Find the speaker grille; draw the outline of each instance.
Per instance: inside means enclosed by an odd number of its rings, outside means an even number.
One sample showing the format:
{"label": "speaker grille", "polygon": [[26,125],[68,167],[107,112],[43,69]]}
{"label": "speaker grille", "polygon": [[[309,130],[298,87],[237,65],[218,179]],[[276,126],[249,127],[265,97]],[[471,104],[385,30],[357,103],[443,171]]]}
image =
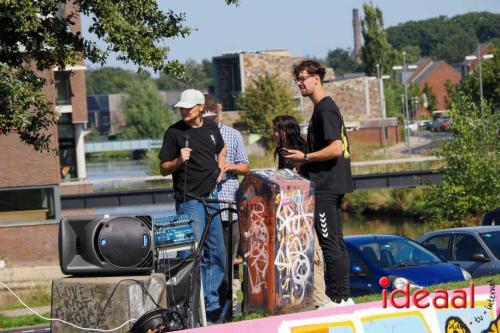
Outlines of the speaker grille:
{"label": "speaker grille", "polygon": [[80,237],[76,237],[75,244],[75,252],[77,255],[81,255],[82,253],[82,248],[81,241]]}
{"label": "speaker grille", "polygon": [[98,244],[100,252],[107,262],[118,267],[126,268],[129,267],[137,267],[142,264],[151,255],[152,243],[151,230],[148,225],[149,223],[145,222],[141,219],[133,217],[117,217],[105,222],[99,233],[98,240]]}
{"label": "speaker grille", "polygon": [[153,264],[153,260],[154,260],[153,256],[153,252],[150,252],[148,256],[146,257],[144,261],[137,266],[139,268],[144,268],[151,267]]}

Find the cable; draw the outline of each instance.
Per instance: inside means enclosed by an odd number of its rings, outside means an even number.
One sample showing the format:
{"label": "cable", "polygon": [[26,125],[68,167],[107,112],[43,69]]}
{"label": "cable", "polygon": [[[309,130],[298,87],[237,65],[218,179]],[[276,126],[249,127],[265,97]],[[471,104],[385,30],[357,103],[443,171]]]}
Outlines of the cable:
{"label": "cable", "polygon": [[[82,330],[88,331],[109,332],[115,331],[123,327],[131,322],[137,321],[137,319],[130,319],[125,322],[119,326],[111,329],[84,328],[74,324],[61,319],[55,318],[48,318],[43,316],[31,308],[21,300],[19,296],[7,285],[0,281],[0,285],[6,288],[9,292],[13,294],[20,303],[31,312],[35,315],[44,320],[49,321],[56,321],[73,327]],[[119,284],[121,282],[121,281],[117,283]]]}
{"label": "cable", "polygon": [[[183,203],[187,202],[186,201],[187,182],[188,163],[188,161],[187,159],[184,163],[184,188],[183,199]],[[185,143],[184,148],[189,148],[189,134],[185,134],[184,139],[185,139]]]}
{"label": "cable", "polygon": [[95,328],[97,328],[112,298],[118,287],[122,282],[127,281],[131,281],[135,282],[140,285],[142,290],[148,295],[157,308],[160,308],[159,304],[157,303],[141,282],[135,279],[125,279],[121,280],[116,284],[107,300],[105,305],[102,310],[95,325]]}

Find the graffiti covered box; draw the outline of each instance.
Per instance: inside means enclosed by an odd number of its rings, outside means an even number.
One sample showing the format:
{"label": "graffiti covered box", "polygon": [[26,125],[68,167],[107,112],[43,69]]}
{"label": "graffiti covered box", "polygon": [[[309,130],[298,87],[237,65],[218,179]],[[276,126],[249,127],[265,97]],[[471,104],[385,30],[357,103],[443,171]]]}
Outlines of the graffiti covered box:
{"label": "graffiti covered box", "polygon": [[311,304],[313,285],[314,215],[314,189],[308,180],[287,169],[280,170],[261,170],[251,171],[244,179],[238,191],[237,198],[239,210],[240,242],[244,257],[244,278],[243,287],[244,299],[243,304],[245,311],[263,311],[269,313],[286,313],[306,308]]}

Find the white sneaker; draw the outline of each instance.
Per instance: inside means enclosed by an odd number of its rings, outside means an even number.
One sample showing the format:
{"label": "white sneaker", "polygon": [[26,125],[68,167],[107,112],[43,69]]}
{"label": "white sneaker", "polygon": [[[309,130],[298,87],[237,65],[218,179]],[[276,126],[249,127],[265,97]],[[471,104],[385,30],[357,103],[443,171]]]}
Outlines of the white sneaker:
{"label": "white sneaker", "polygon": [[343,300],[339,303],[334,302],[328,297],[327,296],[325,302],[321,305],[316,308],[319,309],[325,309],[333,307],[339,307],[346,306],[355,305],[355,304],[352,298],[346,299],[348,300]]}
{"label": "white sneaker", "polygon": [[341,305],[343,305],[348,306],[355,305],[355,303],[352,298],[348,298],[347,300],[342,300]]}

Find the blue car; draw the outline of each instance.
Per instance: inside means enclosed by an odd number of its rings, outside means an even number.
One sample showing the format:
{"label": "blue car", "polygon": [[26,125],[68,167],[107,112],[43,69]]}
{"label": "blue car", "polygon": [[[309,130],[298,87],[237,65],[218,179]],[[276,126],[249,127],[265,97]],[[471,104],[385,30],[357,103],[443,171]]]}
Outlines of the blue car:
{"label": "blue car", "polygon": [[469,280],[471,276],[468,272],[453,264],[445,262],[440,258],[417,243],[403,236],[391,235],[359,235],[344,237],[349,252],[351,268],[350,277],[351,296],[357,296],[374,293],[379,293],[383,290],[379,283],[380,278],[384,276],[390,278],[391,284],[388,290],[403,289],[410,283],[410,288],[424,287],[440,283]]}

